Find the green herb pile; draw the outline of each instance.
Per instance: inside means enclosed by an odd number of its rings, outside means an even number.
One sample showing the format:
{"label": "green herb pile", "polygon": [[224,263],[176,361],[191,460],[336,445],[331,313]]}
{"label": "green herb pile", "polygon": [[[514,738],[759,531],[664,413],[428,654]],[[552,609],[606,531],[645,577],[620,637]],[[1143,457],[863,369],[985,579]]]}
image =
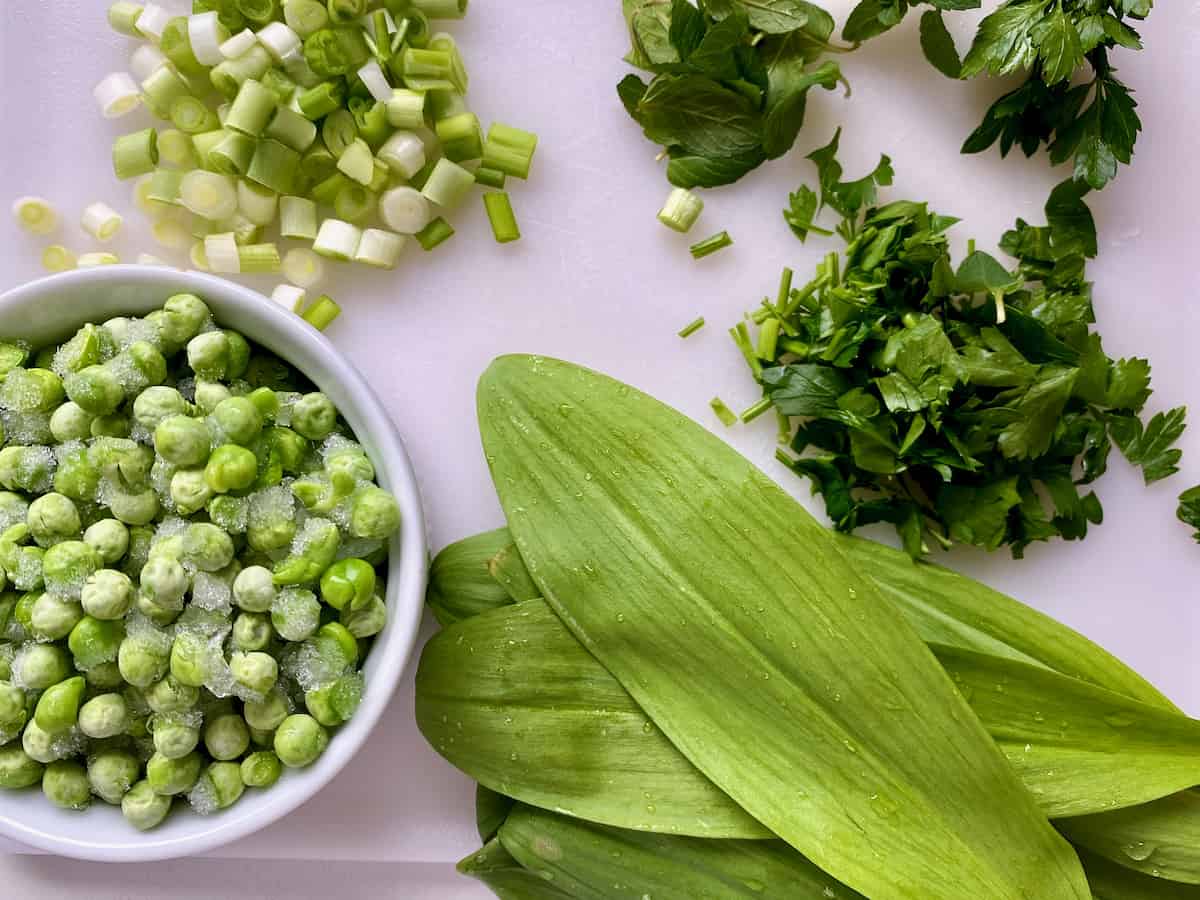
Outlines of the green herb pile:
{"label": "green herb pile", "polygon": [[1094,223],[1083,198],[1087,188],[1072,180],[1057,186],[1046,203],[1047,226],[1033,226],[1021,220],[1001,240],[1001,249],[1018,261],[1012,270],[988,253],[974,249],[955,266],[946,233],[957,220],[930,212],[925,204],[903,201],[875,207],[877,187],[892,180],[886,156],[871,176],[843,182],[834,142],[810,155],[819,170],[820,193],[801,186],[783,215],[799,238],[807,237],[817,211],[828,206],[841,218],[836,230],[848,243],[842,255],[830,254],[807,285],[793,289],[788,271],[776,302],[766,301],[752,316],[761,331],[753,343],[744,323],[732,331],[769,403],[788,422],[782,423],[795,455],[779,453],[788,466],[812,479],[836,527],[845,532],[880,521],[894,523],[914,559],[928,551],[927,537],[944,547],[963,542],[991,550],[1007,545],[1018,558],[1032,541],[1081,538],[1102,519],[1101,501],[1086,487],[1104,473],[1114,443],[1150,484],[1176,472],[1180,451],[1173,446],[1185,428],[1183,406],[1147,419],[1141,414],[1150,396],[1150,367],[1146,359],[1110,359],[1096,333],[1085,261],[1097,253]]}
{"label": "green herb pile", "polygon": [[686,188],[731,184],[769,159],[780,157],[790,151],[804,122],[808,91],[816,85],[831,90],[843,79],[838,65],[830,60],[814,66],[821,54],[838,49],[828,43],[835,24],[827,12],[803,0],[704,0],[699,9],[686,0],[622,0],[633,46],[626,58],[630,64],[654,74],[648,84],[636,75],[626,76],[617,87],[622,103],[651,141],[662,146],[669,159],[668,178],[672,184]]}
{"label": "green herb pile", "polygon": [[416,678],[416,716],[422,732],[438,752],[479,782],[477,817],[484,848],[459,865],[506,898],[858,897],[989,898],[1187,897],[1200,880],[1194,786],[1200,779],[1200,726],[1107,652],[1056,622],[982,585],[878,544],[828,531],[721,440],[651,398],[594,372],[540,357],[498,359],[480,381],[478,403],[484,449],[509,525],[442,550],[433,566],[428,600],[444,629],[425,646]]}
{"label": "green herb pile", "polygon": [[[920,28],[922,48],[932,64],[949,77],[970,78],[984,73],[999,76],[1028,72],[1026,83],[997,99],[962,147],[964,153],[982,152],[998,142],[1003,156],[1016,145],[1029,157],[1045,144],[1054,165],[1072,160],[1075,178],[1099,190],[1116,176],[1118,165],[1130,163],[1141,124],[1131,90],[1117,78],[1108,53],[1117,47],[1142,50],[1141,38],[1127,20],[1142,20],[1151,12],[1152,0],[1009,0],[982,21],[967,55],[961,60],[941,12],[979,8],[980,0],[927,0],[933,8],[923,15]],[[854,10],[842,31],[845,40],[860,42],[887,31],[902,19],[908,8],[907,0],[864,0]]]}

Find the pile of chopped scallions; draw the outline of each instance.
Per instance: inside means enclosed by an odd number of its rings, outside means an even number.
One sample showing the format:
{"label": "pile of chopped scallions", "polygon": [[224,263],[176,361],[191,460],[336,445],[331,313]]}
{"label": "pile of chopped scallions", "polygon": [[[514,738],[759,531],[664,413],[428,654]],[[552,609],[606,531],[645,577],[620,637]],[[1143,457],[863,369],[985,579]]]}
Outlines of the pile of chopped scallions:
{"label": "pile of chopped scallions", "polygon": [[[447,218],[477,183],[485,187],[484,204],[498,242],[518,240],[520,234],[506,186],[508,177],[527,179],[538,138],[534,134],[495,122],[486,133],[465,101],[469,78],[453,36],[432,29],[431,20],[462,18],[468,0],[194,0],[191,15],[173,16],[159,4],[117,1],[108,8],[108,23],[118,32],[139,39],[126,72],[113,72],[99,81],[93,94],[105,118],[123,117],[143,105],[168,127],[139,129],[117,137],[112,146],[113,169],[119,179],[136,179],[135,203],[153,219],[153,237],[166,248],[189,251],[192,266],[221,274],[281,273],[286,281],[274,296],[291,309],[304,300],[295,290],[311,288],[323,279],[326,259],[393,269],[411,236],[428,252],[455,234]],[[36,198],[23,198],[13,212],[28,230],[43,233],[52,210]],[[104,219],[106,207],[84,217],[84,228],[103,241],[99,228],[118,229],[121,217]],[[48,253],[48,266],[68,269],[74,257],[57,244]],[[308,244],[283,251],[265,232],[277,224],[279,238]]]}

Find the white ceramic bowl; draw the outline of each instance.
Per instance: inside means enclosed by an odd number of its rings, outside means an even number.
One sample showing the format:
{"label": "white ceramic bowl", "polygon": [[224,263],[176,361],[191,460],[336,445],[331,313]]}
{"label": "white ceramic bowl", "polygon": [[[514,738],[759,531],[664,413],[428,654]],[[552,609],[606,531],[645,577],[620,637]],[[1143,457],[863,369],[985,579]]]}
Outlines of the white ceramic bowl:
{"label": "white ceramic bowl", "polygon": [[97,801],[85,812],[67,812],[52,806],[37,789],[0,793],[0,835],[59,855],[98,861],[129,862],[167,859],[199,854],[251,834],[297,808],[324,787],[354,756],[379,720],[410,657],[421,616],[428,551],[418,489],[411,465],[395,426],[367,382],[320,333],[254,291],[219,278],[161,267],[111,266],[75,271],[40,280],[0,295],[0,338],[24,338],[37,346],[66,338],[85,322],[99,323],[114,316],[143,314],[159,306],[173,293],[191,292],[206,300],[219,324],[235,329],[293,365],[331,398],[366,449],[376,467],[379,483],[397,496],[405,525],[391,546],[387,584],[388,625],[378,637],[365,664],[367,693],[355,717],[336,733],[322,757],[308,769],[288,771],[276,786],[266,791],[250,790],[228,810],[203,818],[178,804],[162,827],[140,834],[123,820],[119,809]]}

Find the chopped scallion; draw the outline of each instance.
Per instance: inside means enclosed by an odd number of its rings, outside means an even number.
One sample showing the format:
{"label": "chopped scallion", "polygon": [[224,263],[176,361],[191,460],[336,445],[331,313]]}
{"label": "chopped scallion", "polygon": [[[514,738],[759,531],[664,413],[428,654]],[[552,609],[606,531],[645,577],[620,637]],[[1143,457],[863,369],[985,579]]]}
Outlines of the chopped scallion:
{"label": "chopped scallion", "polygon": [[275,273],[280,271],[281,261],[277,246],[273,243],[258,243],[238,247],[239,269],[240,273],[251,274]]}
{"label": "chopped scallion", "polygon": [[131,75],[125,72],[113,72],[103,78],[93,89],[93,95],[102,113],[105,118],[116,118],[127,114],[141,104],[141,92],[138,84]]}
{"label": "chopped scallion", "polygon": [[196,58],[190,44],[188,21],[186,16],[175,16],[168,23],[159,40],[159,47],[179,72],[189,77],[203,74],[205,69]]}
{"label": "chopped scallion", "polygon": [[289,284],[280,284],[274,288],[270,296],[272,301],[289,312],[299,314],[305,306],[306,292],[303,288]]}
{"label": "chopped scallion", "polygon": [[156,117],[163,119],[169,118],[172,105],[176,99],[189,95],[190,91],[187,85],[173,68],[164,64],[152,72],[140,85],[146,105]]}
{"label": "chopped scallion", "polygon": [[337,218],[359,225],[364,223],[378,207],[378,198],[364,186],[347,180],[347,182],[337,194],[334,201],[334,211]]}
{"label": "chopped scallion", "polygon": [[228,175],[241,175],[247,172],[253,159],[257,145],[253,137],[232,130],[222,129],[222,138],[207,153],[207,163],[213,171]]}
{"label": "chopped scallion", "polygon": [[157,135],[157,147],[160,160],[165,163],[181,168],[193,168],[198,159],[192,135],[186,134],[178,129],[165,129]]}
{"label": "chopped scallion", "polygon": [[474,177],[472,173],[448,159],[442,157],[435,164],[421,191],[424,196],[433,203],[450,210],[461,202],[474,184]]}
{"label": "chopped scallion", "polygon": [[483,154],[483,139],[481,127],[477,116],[470,111],[436,121],[435,129],[445,157],[452,162],[462,162],[481,158]]}
{"label": "chopped scallion", "polygon": [[272,191],[257,184],[243,179],[237,183],[238,211],[250,221],[259,226],[265,226],[271,224],[277,216],[279,196]]}
{"label": "chopped scallion", "polygon": [[171,13],[156,3],[148,3],[143,8],[135,22],[136,31],[147,38],[156,42],[161,39],[164,30],[172,18]]}
{"label": "chopped scallion", "polygon": [[280,194],[292,193],[299,165],[300,155],[297,151],[275,140],[263,139],[257,143],[253,157],[246,173],[246,177]]}
{"label": "chopped scallion", "polygon": [[702,316],[695,319],[678,332],[679,338],[687,338],[705,326],[705,318]]}
{"label": "chopped scallion", "polygon": [[260,136],[274,115],[278,99],[256,79],[248,78],[241,84],[224,122],[225,127],[255,137]]}
{"label": "chopped scallion", "polygon": [[256,43],[241,55],[235,58],[225,60],[210,71],[209,76],[211,82],[218,92],[231,100],[237,93],[242,83],[249,78],[261,79],[271,67],[272,61],[270,54],[260,45]]}
{"label": "chopped scallion", "polygon": [[296,248],[289,251],[283,258],[281,266],[284,277],[290,282],[303,288],[311,288],[323,280],[325,273],[325,266],[320,256],[312,250],[301,248]]}
{"label": "chopped scallion", "polygon": [[261,236],[262,228],[243,215],[239,210],[227,219],[214,226],[206,220],[202,220],[211,230],[205,233],[227,232],[232,233],[236,243],[240,247],[258,243]]}
{"label": "chopped scallion", "polygon": [[189,95],[178,97],[172,102],[169,113],[170,120],[179,130],[189,134],[194,134],[213,130],[220,127],[221,123],[215,113],[199,99]]}
{"label": "chopped scallion", "polygon": [[150,266],[159,266],[164,267],[169,265],[164,260],[154,255],[146,253],[139,253],[135,259],[135,263],[139,265]]}
{"label": "chopped scallion", "polygon": [[294,30],[301,38],[306,38],[328,25],[329,17],[326,5],[316,0],[288,0],[283,9],[285,20],[288,26]]}
{"label": "chopped scallion", "polygon": [[116,254],[109,252],[90,252],[79,255],[76,261],[76,268],[89,268],[107,265],[114,265],[120,262],[119,258]]}
{"label": "chopped scallion", "polygon": [[410,179],[426,165],[427,159],[425,146],[419,135],[411,131],[399,130],[391,135],[378,151],[378,156],[391,169],[404,179]]}
{"label": "chopped scallion", "polygon": [[112,239],[120,229],[123,221],[122,217],[108,205],[102,202],[94,202],[84,208],[81,218],[81,227],[99,241],[104,242]]}
{"label": "chopped scallion", "polygon": [[161,67],[168,65],[167,59],[155,45],[148,43],[142,43],[134,50],[130,58],[130,70],[137,82],[143,82]]}
{"label": "chopped scallion", "polygon": [[367,6],[366,0],[328,0],[328,8],[330,19],[336,24],[347,24],[356,20],[365,14]]}
{"label": "chopped scallion", "polygon": [[302,314],[302,318],[319,331],[324,331],[341,313],[340,307],[327,295],[322,295]]}
{"label": "chopped scallion", "polygon": [[150,176],[150,181],[146,193],[147,199],[164,206],[173,207],[181,206],[181,189],[184,173],[176,170],[158,169]]}
{"label": "chopped scallion", "polygon": [[504,192],[487,192],[483,197],[485,207],[497,243],[506,243],[518,240],[521,235],[513,211],[508,193]]}
{"label": "chopped scallion", "polygon": [[423,193],[406,186],[398,186],[384,193],[380,198],[379,207],[380,217],[390,230],[402,234],[418,234],[430,224],[432,212],[429,200]]}
{"label": "chopped scallion", "polygon": [[145,175],[137,180],[134,187],[133,196],[135,206],[154,222],[170,211],[171,205],[150,196],[154,186],[154,175]]}
{"label": "chopped scallion", "polygon": [[154,223],[151,228],[151,233],[156,242],[169,249],[182,250],[188,248],[192,243],[193,238],[189,230],[176,218],[168,217]]}
{"label": "chopped scallion", "polygon": [[691,191],[681,188],[675,188],[670,193],[664,205],[658,214],[658,220],[668,227],[680,233],[688,233],[699,217],[704,207],[703,200]]}
{"label": "chopped scallion", "polygon": [[358,136],[358,131],[353,116],[348,109],[338,109],[325,117],[321,127],[321,136],[325,146],[334,156],[340,158],[345,151],[350,147]]}
{"label": "chopped scallion", "polygon": [[423,127],[425,123],[426,92],[397,88],[392,90],[392,95],[386,102],[386,111],[389,124],[396,128],[407,129],[413,129]]}
{"label": "chopped scallion", "polygon": [[312,248],[314,253],[333,259],[343,261],[351,260],[356,254],[362,231],[354,224],[331,218],[322,222]]}
{"label": "chopped scallion", "polygon": [[410,45],[399,57],[402,76],[407,87],[420,90],[457,90],[459,86],[452,80],[453,72],[453,56],[448,52],[414,47]]}
{"label": "chopped scallion", "polygon": [[194,170],[184,175],[180,184],[180,198],[182,205],[190,211],[211,221],[219,221],[229,218],[237,209],[237,199],[236,180],[231,176],[203,170]]}
{"label": "chopped scallion", "polygon": [[157,134],[153,127],[121,136],[115,139],[112,149],[112,161],[114,172],[117,178],[122,180],[150,173],[155,169],[158,163]]}
{"label": "chopped scallion", "polygon": [[240,272],[240,257],[238,245],[232,231],[209,235],[204,238],[204,250],[210,270],[215,273],[224,274],[236,274]]}
{"label": "chopped scallion", "polygon": [[257,24],[263,24],[272,20],[277,14],[279,7],[279,0],[233,0],[233,4],[245,18]]}
{"label": "chopped scallion", "polygon": [[422,12],[430,19],[456,19],[465,17],[468,5],[468,0],[412,0],[412,6]]}
{"label": "chopped scallion", "polygon": [[490,128],[483,149],[482,163],[484,167],[498,170],[517,178],[527,180],[538,141],[536,134],[495,122]]}
{"label": "chopped scallion", "polygon": [[76,255],[61,244],[53,244],[44,249],[41,260],[43,268],[50,272],[59,272],[68,270],[76,267]]}
{"label": "chopped scallion", "polygon": [[143,11],[143,5],[123,0],[118,0],[109,6],[107,13],[107,19],[110,26],[114,30],[122,34],[133,37],[142,37],[135,24]]}
{"label": "chopped scallion", "polygon": [[193,268],[199,271],[206,272],[211,271],[206,252],[203,240],[196,240],[189,249],[189,261]]}
{"label": "chopped scallion", "polygon": [[336,173],[336,159],[318,138],[304,153],[301,160],[300,174],[306,183],[315,184]]}
{"label": "chopped scallion", "polygon": [[718,397],[714,397],[708,402],[711,408],[721,422],[727,427],[733,426],[738,420],[737,415]]}
{"label": "chopped scallion", "polygon": [[272,21],[257,32],[257,39],[277,62],[282,62],[288,55],[301,47],[301,38],[291,27],[283,22]]}
{"label": "chopped scallion", "polygon": [[299,152],[303,152],[313,145],[317,135],[317,126],[300,113],[282,106],[275,110],[274,116],[264,132],[264,136],[278,141]]}
{"label": "chopped scallion", "polygon": [[393,90],[377,59],[371,59],[359,69],[357,73],[359,78],[376,101],[385,102],[391,99]]}
{"label": "chopped scallion", "polygon": [[14,201],[12,205],[12,212],[18,224],[27,231],[34,234],[41,235],[49,234],[57,227],[58,215],[54,208],[45,199],[34,196],[23,196]]}
{"label": "chopped scallion", "polygon": [[337,169],[354,181],[362,185],[368,185],[374,177],[374,157],[367,143],[360,138],[356,138],[342,153],[338,158]]}
{"label": "chopped scallion", "polygon": [[[253,31],[247,28],[228,38],[221,44],[219,49],[223,59],[235,59],[243,55],[256,45],[257,40]],[[215,66],[223,60],[218,60]]]}
{"label": "chopped scallion", "polygon": [[734,244],[727,231],[723,231],[691,246],[690,251],[693,258],[698,260]]}
{"label": "chopped scallion", "polygon": [[431,117],[436,122],[469,112],[465,99],[457,90],[430,90],[428,94],[428,106]]}
{"label": "chopped scallion", "polygon": [[315,203],[307,198],[295,196],[283,196],[279,198],[280,231],[281,237],[313,241],[317,234],[317,208]]}
{"label": "chopped scallion", "polygon": [[407,240],[405,236],[381,229],[366,229],[363,233],[359,246],[354,257],[354,261],[379,268],[394,269]]}
{"label": "chopped scallion", "polygon": [[212,67],[222,62],[225,58],[221,48],[229,38],[229,32],[219,21],[218,14],[214,9],[203,12],[195,13],[188,17],[188,38],[191,49],[198,63],[205,67]]}
{"label": "chopped scallion", "polygon": [[504,172],[484,167],[481,167],[475,171],[475,179],[478,184],[497,189],[504,189],[506,181],[506,176]]}
{"label": "chopped scallion", "polygon": [[353,183],[344,175],[340,172],[335,171],[329,176],[313,186],[309,192],[310,197],[318,203],[327,206],[333,205],[339,192],[346,186]]}
{"label": "chopped scallion", "polygon": [[344,88],[341,81],[335,82],[326,81],[316,85],[300,94],[297,100],[301,113],[307,118],[314,121],[325,117],[341,108],[344,97]]}

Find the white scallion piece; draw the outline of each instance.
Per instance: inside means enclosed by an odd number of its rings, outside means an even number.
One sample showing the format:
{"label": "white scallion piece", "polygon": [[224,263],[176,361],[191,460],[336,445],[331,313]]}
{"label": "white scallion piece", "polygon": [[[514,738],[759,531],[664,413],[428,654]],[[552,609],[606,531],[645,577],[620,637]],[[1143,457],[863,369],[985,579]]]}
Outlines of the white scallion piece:
{"label": "white scallion piece", "polygon": [[405,180],[411,179],[426,166],[427,159],[425,146],[420,136],[410,131],[395,131],[378,150],[378,157]]}
{"label": "white scallion piece", "polygon": [[375,267],[391,270],[395,267],[408,239],[403,235],[380,229],[367,229],[363,233],[354,261]]}
{"label": "white scallion piece", "polygon": [[354,181],[364,186],[370,184],[375,175],[374,157],[367,143],[361,138],[355,138],[353,142],[343,151],[337,161],[337,169]]}
{"label": "white scallion piece", "polygon": [[169,11],[155,3],[147,3],[144,7],[135,24],[138,31],[155,43],[159,42],[166,27],[173,17]]}
{"label": "white scallion piece", "polygon": [[139,253],[135,260],[136,264],[147,266],[168,267],[169,265],[166,261],[155,255],[147,253]]}
{"label": "white scallion piece", "polygon": [[32,196],[22,196],[13,202],[12,207],[13,216],[19,225],[28,232],[39,235],[44,235],[50,233],[58,226],[58,214],[48,201],[40,197]]}
{"label": "white scallion piece", "polygon": [[285,278],[290,282],[303,288],[309,288],[314,286],[324,279],[325,265],[315,251],[302,248],[297,248],[289,251],[284,257],[281,264],[281,270]]}
{"label": "white scallion piece", "polygon": [[210,271],[210,268],[203,240],[198,240],[192,244],[189,253],[189,261],[193,268],[199,271],[206,272]]}
{"label": "white scallion piece", "polygon": [[372,59],[361,67],[357,73],[360,79],[370,92],[374,99],[380,102],[386,102],[392,98],[393,89],[377,60]]}
{"label": "white scallion piece", "polygon": [[170,212],[172,205],[149,197],[154,188],[154,177],[152,173],[141,177],[135,182],[133,193],[134,206],[153,221],[157,221]]}
{"label": "white scallion piece", "polygon": [[228,274],[236,274],[240,272],[240,262],[237,242],[232,232],[205,236],[203,244],[209,268],[213,273]]}
{"label": "white scallion piece", "polygon": [[281,237],[312,241],[316,238],[318,229],[317,208],[315,202],[305,197],[291,196],[281,196],[279,200],[280,226]]}
{"label": "white scallion piece", "polygon": [[256,225],[263,226],[269,225],[275,220],[278,210],[278,195],[266,188],[244,179],[238,181],[237,188],[237,201],[238,209],[245,218]]}
{"label": "white scallion piece", "polygon": [[152,236],[157,243],[166,248],[176,250],[188,249],[193,240],[190,228],[174,216],[170,216],[153,223],[151,230]]}
{"label": "white scallion piece", "polygon": [[123,221],[122,217],[108,205],[102,202],[94,202],[83,209],[81,220],[81,227],[102,243],[112,239],[120,229]]}
{"label": "white scallion piece", "polygon": [[120,263],[118,255],[108,252],[90,252],[79,255],[76,264],[77,268],[88,268],[106,265],[112,265]]}
{"label": "white scallion piece", "polygon": [[270,299],[288,312],[299,314],[304,308],[306,297],[306,292],[303,288],[290,284],[279,284],[272,292]]}
{"label": "white scallion piece", "polygon": [[341,220],[330,218],[322,222],[312,248],[315,253],[335,260],[346,261],[353,259],[357,251],[362,231],[356,226]]}
{"label": "white scallion piece", "polygon": [[193,170],[184,176],[180,186],[180,199],[184,207],[196,214],[212,221],[221,221],[231,217],[238,207],[238,198],[235,179],[231,176],[200,170]]}
{"label": "white scallion piece", "polygon": [[250,50],[258,42],[254,32],[247,28],[230,37],[220,44],[219,50],[224,59],[236,59]]}
{"label": "white scallion piece", "polygon": [[110,119],[124,116],[141,104],[141,91],[138,83],[128,72],[113,72],[103,78],[93,89],[93,95],[104,117]]}
{"label": "white scallion piece", "polygon": [[399,186],[389,190],[380,197],[379,208],[380,216],[389,229],[400,234],[415,234],[423,230],[434,217],[429,200],[420,192],[408,186]]}
{"label": "white scallion piece", "polygon": [[198,62],[203,66],[212,67],[224,61],[225,58],[221,51],[221,46],[230,37],[226,28],[219,22],[218,13],[214,10],[193,14],[188,17],[188,38],[192,52]]}
{"label": "white scallion piece", "polygon": [[458,205],[476,184],[474,175],[463,167],[443,157],[437,161],[422,190],[422,194],[430,201],[446,209],[450,209]]}
{"label": "white scallion piece", "polygon": [[282,63],[289,54],[301,47],[301,39],[297,33],[285,23],[276,21],[268,24],[257,32],[256,38],[263,46],[277,63]]}
{"label": "white scallion piece", "polygon": [[169,63],[166,57],[155,45],[148,43],[142,43],[134,50],[130,58],[130,69],[136,79],[140,82],[144,81],[160,68]]}
{"label": "white scallion piece", "polygon": [[57,243],[46,247],[43,252],[41,260],[44,269],[50,272],[60,272],[75,268],[77,263],[75,254],[65,247]]}

